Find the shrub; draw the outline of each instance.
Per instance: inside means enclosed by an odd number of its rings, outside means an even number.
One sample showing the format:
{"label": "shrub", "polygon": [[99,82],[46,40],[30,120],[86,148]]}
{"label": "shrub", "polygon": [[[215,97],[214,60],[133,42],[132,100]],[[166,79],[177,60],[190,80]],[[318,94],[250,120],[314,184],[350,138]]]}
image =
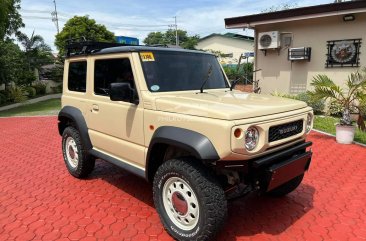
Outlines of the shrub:
{"label": "shrub", "polygon": [[7,96],[5,94],[1,93],[0,94],[0,105],[1,105],[7,102]]}
{"label": "shrub", "polygon": [[62,93],[62,92],[63,87],[61,83],[60,85],[53,87],[51,87],[51,88],[54,94],[55,93]]}
{"label": "shrub", "polygon": [[276,92],[275,92],[271,94],[274,96],[280,97],[293,99],[302,101],[307,103],[308,106],[312,107],[315,114],[320,114],[324,112],[325,106],[325,101],[323,100],[317,100],[313,98],[307,93],[301,93],[297,95],[283,94]]}
{"label": "shrub", "polygon": [[325,100],[318,100],[313,98],[307,93],[301,93],[297,95],[296,98],[298,100],[306,102],[308,105],[309,106],[313,108],[314,114],[320,114],[324,112],[325,106]]}
{"label": "shrub", "polygon": [[[253,64],[251,63],[244,63],[243,65],[242,63],[238,69],[237,66],[233,66],[227,65],[228,66],[223,66],[223,68],[229,80],[234,80],[239,79],[239,82],[237,83],[245,84],[243,83],[250,84],[252,83],[253,75]],[[245,79],[245,78],[248,80],[247,82]]]}
{"label": "shrub", "polygon": [[27,94],[25,90],[21,87],[15,86],[9,88],[8,96],[8,100],[11,102],[13,102],[18,103],[23,102],[27,100]]}
{"label": "shrub", "polygon": [[34,83],[33,86],[36,90],[36,94],[39,95],[44,95],[46,94],[46,90],[47,84],[43,82],[39,81],[38,81]]}
{"label": "shrub", "polygon": [[36,97],[36,89],[34,87],[28,86],[23,89],[27,92],[27,96],[30,98],[34,97],[35,95]]}

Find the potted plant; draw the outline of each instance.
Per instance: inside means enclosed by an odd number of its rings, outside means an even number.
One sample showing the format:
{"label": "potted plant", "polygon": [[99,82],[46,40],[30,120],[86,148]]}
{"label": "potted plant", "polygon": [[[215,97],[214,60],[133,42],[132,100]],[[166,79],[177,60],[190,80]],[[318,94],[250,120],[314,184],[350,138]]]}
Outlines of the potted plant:
{"label": "potted plant", "polygon": [[338,143],[349,144],[353,142],[356,127],[355,126],[352,121],[351,114],[351,110],[356,110],[358,115],[357,122],[359,129],[366,132],[365,124],[363,118],[362,108],[360,108],[361,104],[366,103],[366,68],[361,71],[354,72],[349,76],[343,88],[337,85],[326,75],[318,75],[314,77],[311,84],[314,88],[314,90],[309,92],[312,97],[321,100],[329,100],[341,106],[343,109],[339,124],[336,125],[336,139]]}

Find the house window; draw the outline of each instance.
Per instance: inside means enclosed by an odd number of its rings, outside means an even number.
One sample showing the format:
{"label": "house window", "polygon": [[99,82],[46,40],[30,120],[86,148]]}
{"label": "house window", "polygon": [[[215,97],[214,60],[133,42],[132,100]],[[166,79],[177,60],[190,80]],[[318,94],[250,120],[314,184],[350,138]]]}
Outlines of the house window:
{"label": "house window", "polygon": [[360,65],[359,58],[361,42],[361,39],[349,39],[345,40],[337,40],[327,41],[327,59],[326,66],[327,68],[340,67],[359,67]]}

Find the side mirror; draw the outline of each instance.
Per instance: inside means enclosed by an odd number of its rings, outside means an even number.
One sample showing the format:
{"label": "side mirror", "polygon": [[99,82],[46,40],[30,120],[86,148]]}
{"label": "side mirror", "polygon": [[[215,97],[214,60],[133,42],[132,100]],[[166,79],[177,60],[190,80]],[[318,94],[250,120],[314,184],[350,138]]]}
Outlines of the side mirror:
{"label": "side mirror", "polygon": [[129,102],[133,103],[138,104],[138,100],[135,100],[135,92],[134,90],[129,83],[111,83],[110,86],[110,99],[113,101],[122,101]]}

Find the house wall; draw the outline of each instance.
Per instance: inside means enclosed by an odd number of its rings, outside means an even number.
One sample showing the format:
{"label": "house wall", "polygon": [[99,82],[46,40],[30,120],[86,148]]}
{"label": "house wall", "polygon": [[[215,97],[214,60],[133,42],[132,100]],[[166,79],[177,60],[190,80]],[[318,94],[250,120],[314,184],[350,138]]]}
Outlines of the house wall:
{"label": "house wall", "polygon": [[[233,58],[224,58],[221,60],[225,62],[224,64],[237,64],[238,61],[241,54],[247,52],[253,52],[254,50],[254,43],[251,41],[244,40],[226,37],[220,36],[213,36],[206,39],[200,40],[196,47],[197,49],[208,50],[212,50],[219,51],[225,54],[228,54],[233,53]],[[248,60],[252,61],[253,57]]]}
{"label": "house wall", "polygon": [[266,55],[260,50],[256,50],[256,69],[263,69],[256,74],[255,78],[260,80],[259,84],[263,93],[272,93],[276,91],[280,93],[290,93],[294,94],[311,89],[310,84],[313,77],[318,74],[326,74],[338,84],[343,84],[349,74],[357,70],[359,68],[343,67],[326,68],[327,41],[333,40],[352,39],[361,38],[362,40],[360,51],[360,66],[366,66],[366,13],[353,14],[356,18],[355,21],[347,22],[343,22],[343,16],[336,16],[305,20],[263,25],[256,26],[256,40],[259,33],[269,31],[279,31],[293,36],[292,47],[312,47],[311,61],[288,61],[288,48],[282,48],[278,53],[277,50],[267,51]]}

